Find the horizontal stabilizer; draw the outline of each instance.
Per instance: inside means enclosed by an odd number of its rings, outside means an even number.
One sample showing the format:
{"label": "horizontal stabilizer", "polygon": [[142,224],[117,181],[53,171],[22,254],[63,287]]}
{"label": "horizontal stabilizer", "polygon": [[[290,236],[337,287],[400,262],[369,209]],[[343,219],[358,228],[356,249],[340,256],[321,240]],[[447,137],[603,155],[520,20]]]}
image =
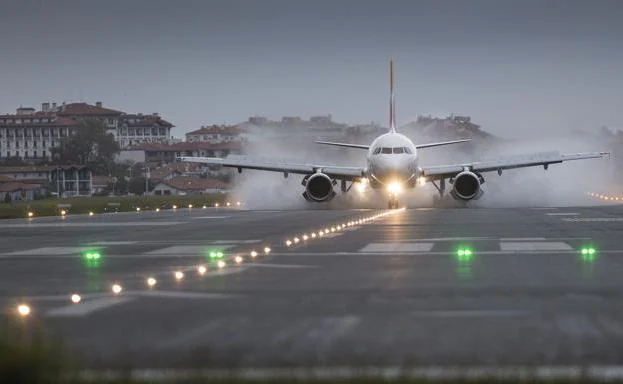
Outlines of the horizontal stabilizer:
{"label": "horizontal stabilizer", "polygon": [[343,147],[351,148],[364,149],[368,150],[370,146],[366,145],[364,145],[345,143],[334,142],[320,141],[316,141],[316,143],[320,144],[336,146]]}
{"label": "horizontal stabilizer", "polygon": [[471,141],[471,139],[463,139],[461,140],[457,140],[441,142],[432,143],[416,145],[416,148],[419,149],[433,147],[442,146],[452,144],[467,142]]}

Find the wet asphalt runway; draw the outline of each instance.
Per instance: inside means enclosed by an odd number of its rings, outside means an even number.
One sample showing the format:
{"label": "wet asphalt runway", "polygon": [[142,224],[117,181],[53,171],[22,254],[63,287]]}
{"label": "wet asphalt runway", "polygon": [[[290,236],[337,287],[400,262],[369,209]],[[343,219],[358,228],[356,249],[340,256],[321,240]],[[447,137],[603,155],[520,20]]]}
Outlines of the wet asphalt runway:
{"label": "wet asphalt runway", "polygon": [[[359,224],[359,220],[390,212],[377,210],[307,211],[251,211],[208,208],[171,211],[0,221],[0,302],[8,316],[17,316],[15,306],[26,302],[33,310],[27,321],[39,321],[61,338],[92,367],[195,367],[343,365],[510,365],[621,364],[623,355],[623,206],[493,209],[418,209],[399,211]],[[82,303],[73,304],[70,299],[72,293],[81,294]],[[113,283],[123,288],[119,295],[112,294]],[[581,248],[594,248],[596,253],[582,255]],[[151,276],[157,283],[151,288],[145,283]],[[197,271],[198,264],[208,268],[204,275]]]}

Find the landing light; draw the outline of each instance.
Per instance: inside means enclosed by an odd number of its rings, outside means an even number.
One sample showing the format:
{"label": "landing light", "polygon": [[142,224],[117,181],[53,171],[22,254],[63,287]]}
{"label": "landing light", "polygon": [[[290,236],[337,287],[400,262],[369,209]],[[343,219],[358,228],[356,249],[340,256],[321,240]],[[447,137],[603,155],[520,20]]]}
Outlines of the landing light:
{"label": "landing light", "polygon": [[387,189],[389,193],[394,194],[399,194],[402,192],[403,188],[401,184],[397,182],[392,182],[388,184]]}
{"label": "landing light", "polygon": [[121,293],[122,289],[121,285],[117,284],[114,284],[112,287],[112,292],[115,294],[117,294]]}
{"label": "landing light", "polygon": [[19,304],[17,308],[18,313],[23,317],[28,316],[31,312],[31,307],[25,304]]}

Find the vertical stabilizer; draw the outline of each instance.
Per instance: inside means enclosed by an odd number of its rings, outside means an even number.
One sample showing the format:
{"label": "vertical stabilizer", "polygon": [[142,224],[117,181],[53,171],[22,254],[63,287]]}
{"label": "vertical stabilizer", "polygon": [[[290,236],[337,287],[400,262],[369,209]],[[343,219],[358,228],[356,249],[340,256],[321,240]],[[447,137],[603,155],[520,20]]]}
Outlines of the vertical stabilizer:
{"label": "vertical stabilizer", "polygon": [[395,109],[394,88],[394,84],[393,63],[393,59],[390,59],[390,105],[389,116],[390,132],[396,132],[395,119]]}

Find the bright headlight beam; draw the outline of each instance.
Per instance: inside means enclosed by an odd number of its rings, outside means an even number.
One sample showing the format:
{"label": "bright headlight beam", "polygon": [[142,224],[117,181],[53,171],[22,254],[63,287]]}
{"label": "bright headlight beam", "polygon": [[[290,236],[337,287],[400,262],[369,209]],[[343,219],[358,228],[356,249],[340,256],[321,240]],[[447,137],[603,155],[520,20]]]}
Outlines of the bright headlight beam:
{"label": "bright headlight beam", "polygon": [[392,194],[397,194],[401,193],[403,188],[401,184],[397,182],[392,182],[387,185],[387,190]]}

